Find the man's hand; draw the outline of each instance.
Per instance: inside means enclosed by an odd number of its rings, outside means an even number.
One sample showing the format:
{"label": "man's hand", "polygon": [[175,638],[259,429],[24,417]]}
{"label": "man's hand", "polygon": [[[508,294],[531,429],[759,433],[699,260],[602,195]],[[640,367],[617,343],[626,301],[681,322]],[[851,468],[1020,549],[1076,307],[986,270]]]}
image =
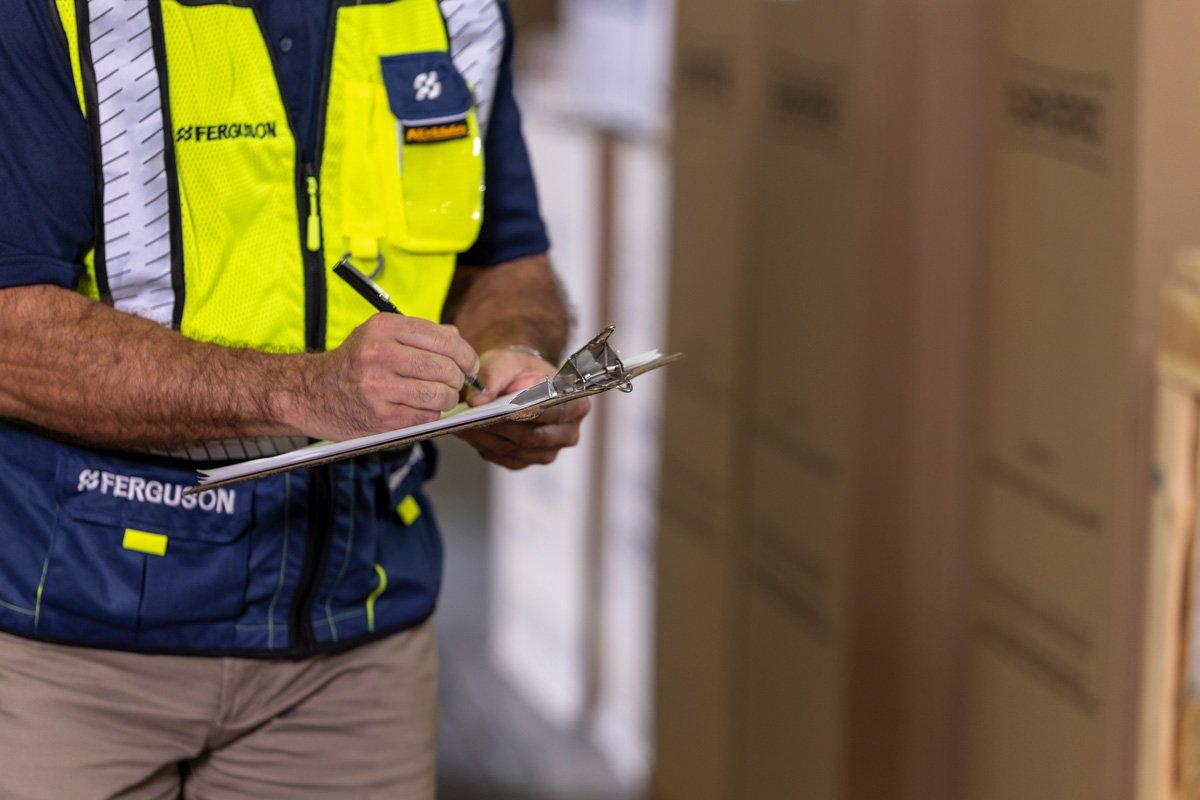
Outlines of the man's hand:
{"label": "man's hand", "polygon": [[[482,355],[479,378],[489,392],[469,399],[474,406],[537,384],[558,371],[554,365],[523,350],[505,348],[511,343],[522,343],[539,349],[553,359],[563,352],[571,321],[565,296],[546,256],[538,255],[484,268],[460,267],[456,273],[446,313]],[[515,471],[534,464],[550,464],[562,449],[579,443],[581,422],[590,410],[590,401],[582,399],[548,409],[533,421],[503,423],[459,434],[487,460]]]}
{"label": "man's hand", "polygon": [[20,420],[82,442],[116,448],[176,446],[230,437],[295,434],[340,440],[429,421],[456,404],[464,373],[478,368],[476,354],[454,327],[396,315],[377,315],[356,329],[340,347],[327,353],[275,354],[192,341],[174,331],[58,287],[36,286],[0,290],[0,417]]}
{"label": "man's hand", "polygon": [[[552,463],[563,448],[576,445],[579,441],[581,424],[591,408],[590,401],[585,398],[548,409],[531,421],[501,423],[482,429],[466,431],[459,435],[477,450],[484,459],[508,469],[519,470],[531,465]],[[480,405],[496,398],[540,383],[557,372],[557,368],[529,353],[512,349],[496,349],[483,353],[479,377],[489,393],[471,396],[470,405]]]}
{"label": "man's hand", "polygon": [[454,326],[393,314],[378,314],[353,331],[343,344],[335,350],[309,358],[303,366],[300,394],[284,400],[283,419],[292,427],[308,435],[338,441],[433,421],[458,404],[465,374],[475,374],[480,368],[480,359]]}

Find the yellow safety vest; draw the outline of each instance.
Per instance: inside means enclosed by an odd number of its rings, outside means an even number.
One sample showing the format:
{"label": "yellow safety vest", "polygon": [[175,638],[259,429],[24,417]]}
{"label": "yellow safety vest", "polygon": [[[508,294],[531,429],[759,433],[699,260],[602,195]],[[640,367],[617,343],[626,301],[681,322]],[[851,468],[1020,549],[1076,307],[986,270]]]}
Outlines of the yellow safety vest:
{"label": "yellow safety vest", "polygon": [[469,248],[480,231],[483,187],[482,136],[500,62],[503,26],[494,0],[333,0],[324,72],[315,162],[303,163],[252,0],[55,0],[67,41],[81,106],[92,132],[96,178],[97,235],[80,290],[120,309],[172,326],[194,339],[282,352],[318,351],[336,346],[374,310],[330,271],[346,253],[377,280],[406,315],[438,320],[459,254]]}

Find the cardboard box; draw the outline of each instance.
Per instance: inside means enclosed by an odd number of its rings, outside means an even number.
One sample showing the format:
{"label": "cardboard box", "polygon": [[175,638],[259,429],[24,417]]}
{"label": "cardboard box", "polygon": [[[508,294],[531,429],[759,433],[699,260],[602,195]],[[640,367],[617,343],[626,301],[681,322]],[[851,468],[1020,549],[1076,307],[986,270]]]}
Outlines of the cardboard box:
{"label": "cardboard box", "polygon": [[[953,711],[927,703],[934,692],[957,698],[964,517],[968,350],[942,340],[965,341],[978,227],[980,47],[984,3],[962,3],[950,11],[896,2],[760,2],[737,15],[753,24],[747,88],[758,108],[742,113],[746,97],[726,99],[723,129],[704,127],[717,109],[685,96],[679,111],[702,121],[678,126],[677,163],[677,231],[703,231],[676,249],[674,296],[703,313],[672,316],[677,347],[700,353],[706,364],[677,372],[668,393],[663,512],[706,538],[731,578],[732,628],[719,635],[698,621],[660,617],[660,626],[679,626],[671,638],[724,636],[735,667],[724,679],[736,698],[727,733],[685,731],[668,696],[659,696],[660,714],[661,797],[671,797],[673,764],[686,758],[713,783],[717,763],[734,762],[718,797],[922,798],[954,796],[950,768],[957,733]],[[712,8],[705,26],[688,17],[701,11],[685,3],[680,17],[680,64],[719,62],[694,55],[721,36],[731,39],[730,15]],[[750,221],[739,202],[743,176],[726,177],[727,157],[737,143],[754,156]],[[740,252],[747,269],[712,277],[691,267],[701,258],[725,265]],[[680,591],[660,558],[660,607]],[[706,215],[696,191],[730,204],[722,219]],[[718,536],[701,520],[725,519],[724,508],[733,514]],[[707,746],[698,758],[687,744],[702,739]],[[703,188],[691,171],[711,176],[723,170]],[[660,687],[670,680],[660,657]],[[733,755],[714,748],[734,741]]]}
{"label": "cardboard box", "polygon": [[747,584],[744,562],[734,554],[747,541],[744,486],[748,478],[742,375],[748,368],[746,324],[757,168],[758,62],[753,39],[754,8],[730,13],[727,4],[714,0],[699,0],[679,5],[676,27],[670,302],[670,347],[688,355],[667,374],[656,595],[654,768],[651,795],[658,800],[720,800],[731,796],[737,710],[735,641],[741,632],[739,618]]}
{"label": "cardboard box", "polygon": [[860,285],[866,274],[868,220],[864,203],[862,125],[878,122],[863,105],[864,63],[861,4],[823,0],[801,4],[761,3],[757,34],[763,59],[763,124],[759,146],[764,162],[753,260],[756,270],[752,313],[752,475],[749,506],[753,538],[746,551],[754,586],[748,607],[742,740],[735,797],[842,797],[848,728],[850,547],[856,522],[850,490],[857,466],[855,448],[859,411],[856,395]]}
{"label": "cardboard box", "polygon": [[975,482],[973,593],[969,658],[967,755],[963,796],[972,800],[1021,798],[1168,798],[1162,768],[1161,671],[1153,665],[1171,645],[1172,634],[1161,618],[1175,584],[1162,578],[1173,570],[1165,530],[1151,525],[1154,396],[1154,346],[1162,279],[1179,249],[1200,240],[1200,165],[1195,157],[1200,111],[1192,97],[1200,72],[1192,35],[1200,21],[1200,8],[1167,0],[1130,0],[1101,4],[1072,0],[1008,0],[996,6],[993,79],[988,95],[992,125],[988,241]]}
{"label": "cardboard box", "polygon": [[[760,41],[765,60],[764,190],[755,261],[758,277],[753,310],[755,385],[752,490],[754,602],[762,619],[791,619],[791,668],[806,679],[802,693],[768,678],[781,670],[778,651],[749,642],[746,737],[739,797],[922,798],[953,796],[952,759],[959,723],[952,700],[958,692],[964,547],[969,369],[968,349],[943,344],[966,338],[979,228],[978,95],[984,72],[977,45],[982,32],[983,3],[963,3],[936,12],[918,3],[768,2],[762,6]],[[796,746],[761,745],[772,730],[785,730]]]}
{"label": "cardboard box", "polygon": [[749,630],[747,658],[752,678],[743,694],[747,721],[737,746],[744,763],[734,798],[834,798],[844,796],[842,771],[847,741],[844,686],[848,678],[844,651],[830,644],[835,642],[825,620],[814,612],[810,599],[788,585],[788,580],[769,573],[756,574],[746,622]]}
{"label": "cardboard box", "polygon": [[514,24],[518,32],[533,31],[542,28],[552,27],[558,23],[560,14],[558,0],[516,0],[508,5],[513,16]]}
{"label": "cardboard box", "polygon": [[749,265],[747,261],[753,221],[758,160],[755,147],[758,128],[758,64],[752,38],[754,13],[729,14],[724,3],[711,1],[683,4],[678,11],[675,74],[674,166],[670,336],[673,348],[688,353],[687,361],[672,370],[669,383],[728,414],[742,362],[745,326],[743,320]]}
{"label": "cardboard box", "polygon": [[656,759],[651,791],[653,800],[723,800],[730,797],[732,754],[735,748],[734,719],[737,706],[731,677],[738,664],[729,641],[730,631],[738,624],[736,606],[742,579],[719,554],[687,529],[687,525],[665,515],[659,528],[656,657]]}

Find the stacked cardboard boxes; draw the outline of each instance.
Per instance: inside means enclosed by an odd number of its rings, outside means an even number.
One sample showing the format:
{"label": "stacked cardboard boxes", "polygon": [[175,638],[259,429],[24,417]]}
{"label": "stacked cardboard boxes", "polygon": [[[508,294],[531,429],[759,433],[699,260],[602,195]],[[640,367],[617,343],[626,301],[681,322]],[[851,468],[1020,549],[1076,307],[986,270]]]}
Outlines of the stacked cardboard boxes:
{"label": "stacked cardboard boxes", "polygon": [[519,0],[510,5],[514,23],[518,31],[534,31],[552,26],[557,23],[560,15],[557,0]]}
{"label": "stacked cardboard boxes", "polygon": [[[1180,285],[1200,285],[1187,263],[1200,240],[1199,61],[1192,41],[1200,9],[1167,0],[1010,0],[933,9],[920,2],[757,2],[735,18],[703,3],[682,3],[680,15],[673,332],[690,361],[671,375],[659,579],[658,798],[1142,798],[1194,797],[1198,658],[1189,610],[1196,485],[1196,387],[1177,377],[1155,389],[1160,290],[1168,266],[1182,259]],[[973,269],[984,264],[979,320],[972,320]],[[973,374],[978,380],[974,412],[964,400]],[[978,342],[974,370],[964,341]]]}
{"label": "stacked cardboard boxes", "polygon": [[[935,481],[954,498],[956,448],[923,449],[910,438],[917,415],[936,416],[930,436],[965,441],[964,349],[916,353],[927,319],[942,320],[950,337],[962,333],[966,319],[941,312],[968,304],[970,281],[931,282],[955,255],[971,270],[977,173],[971,123],[946,126],[977,95],[978,51],[958,46],[979,34],[980,3],[934,17],[912,3],[817,0],[800,4],[758,1],[731,14],[725,4],[682,3],[679,16],[672,342],[689,356],[669,377],[663,525],[659,555],[657,798],[932,797],[949,784],[942,748],[952,738],[953,715],[935,709],[910,725],[906,703],[953,686],[953,647],[915,653],[914,641],[952,639],[957,625],[952,617],[916,618],[922,604],[904,602],[914,573],[962,549],[954,513],[917,515],[912,504]],[[948,70],[967,78],[948,87],[955,109],[939,116],[912,102],[921,86],[931,89]],[[942,600],[955,584],[950,578],[932,574],[921,588]],[[918,31],[942,49],[934,57],[920,51]],[[926,393],[914,392],[906,376],[928,377]]]}
{"label": "stacked cardboard boxes", "polygon": [[745,578],[731,551],[738,545],[744,515],[739,506],[746,462],[741,384],[748,298],[747,252],[751,241],[759,107],[757,93],[759,63],[752,54],[753,14],[730,14],[724,2],[705,0],[680,5],[677,17],[673,241],[670,337],[672,348],[688,354],[668,375],[658,548],[656,666],[656,715],[654,796],[667,800],[716,800],[729,796],[732,780],[737,667],[734,654],[735,617]]}
{"label": "stacked cardboard boxes", "polygon": [[750,585],[740,619],[744,672],[735,797],[839,797],[846,755],[851,626],[848,588],[853,531],[852,486],[857,468],[854,450],[860,411],[854,389],[860,315],[858,304],[871,232],[864,196],[869,178],[862,174],[867,115],[871,124],[888,124],[861,103],[866,91],[863,3],[819,2],[802,4],[762,3],[756,38],[764,63],[761,101],[765,110],[757,148],[764,161],[750,262],[755,270],[749,338],[749,430],[748,541],[742,553]]}
{"label": "stacked cardboard boxes", "polygon": [[1168,525],[1151,526],[1154,398],[1154,348],[1160,284],[1180,248],[1200,241],[1199,107],[1193,94],[1200,76],[1193,40],[1200,9],[1166,0],[1129,0],[1099,4],[1077,0],[1009,0],[997,6],[990,106],[993,124],[976,472],[966,797],[971,798],[1164,798],[1171,795],[1164,731],[1173,731],[1173,686],[1163,679],[1162,661],[1178,636],[1170,593],[1178,591],[1180,562]]}

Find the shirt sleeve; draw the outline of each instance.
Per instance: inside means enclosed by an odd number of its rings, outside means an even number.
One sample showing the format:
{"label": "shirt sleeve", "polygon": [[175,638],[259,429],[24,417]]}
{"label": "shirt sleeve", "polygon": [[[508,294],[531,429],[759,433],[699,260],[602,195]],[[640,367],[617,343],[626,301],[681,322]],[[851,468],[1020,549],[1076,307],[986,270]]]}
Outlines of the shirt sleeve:
{"label": "shirt sleeve", "polygon": [[4,22],[0,24],[0,241],[0,288],[37,284],[54,284],[73,289],[83,272],[82,260],[93,239],[92,163],[87,124],[79,108],[66,46],[59,22],[45,0],[11,0],[5,4]]}
{"label": "shirt sleeve", "polygon": [[475,244],[457,260],[460,265],[491,266],[523,257],[542,254],[549,250],[549,241],[541,214],[533,173],[521,126],[520,112],[515,99],[512,64],[514,31],[508,4],[500,3],[506,31],[505,50],[499,72],[491,118],[484,145],[486,187],[481,232]]}

